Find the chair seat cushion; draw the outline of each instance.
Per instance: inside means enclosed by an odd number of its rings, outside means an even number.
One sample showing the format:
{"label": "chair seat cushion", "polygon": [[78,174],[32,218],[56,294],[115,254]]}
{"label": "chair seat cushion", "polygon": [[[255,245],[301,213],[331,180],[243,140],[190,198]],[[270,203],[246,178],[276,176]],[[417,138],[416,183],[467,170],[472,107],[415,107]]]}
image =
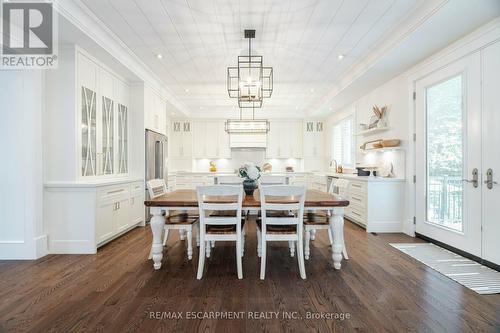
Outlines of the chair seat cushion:
{"label": "chair seat cushion", "polygon": [[329,218],[326,212],[324,211],[319,211],[317,212],[307,212],[304,216],[304,225],[328,225],[329,223]]}
{"label": "chair seat cushion", "polygon": [[[266,227],[266,233],[271,234],[295,234],[297,231],[297,226],[295,225],[273,225],[267,224]],[[257,225],[260,230],[262,230],[262,222],[259,218],[257,221]]]}
{"label": "chair seat cushion", "polygon": [[186,213],[173,213],[166,217],[166,223],[169,224],[193,224],[199,220],[198,216],[194,215],[190,215]]}
{"label": "chair seat cushion", "polygon": [[[206,225],[206,234],[235,234],[236,232],[236,225]],[[241,229],[243,230],[245,222],[246,221],[242,220]]]}

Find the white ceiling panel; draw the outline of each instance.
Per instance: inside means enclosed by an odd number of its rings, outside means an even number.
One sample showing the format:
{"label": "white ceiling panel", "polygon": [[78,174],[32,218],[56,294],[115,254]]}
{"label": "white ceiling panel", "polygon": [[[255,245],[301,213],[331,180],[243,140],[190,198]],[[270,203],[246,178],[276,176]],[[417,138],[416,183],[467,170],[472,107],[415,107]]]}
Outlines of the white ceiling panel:
{"label": "white ceiling panel", "polygon": [[[282,116],[287,113],[304,114],[324,98],[340,81],[345,73],[370,53],[383,39],[385,35],[400,24],[402,20],[418,8],[424,0],[257,0],[251,1],[215,0],[82,0],[87,7],[163,80],[165,84],[190,111],[193,116],[215,115],[226,116],[237,112],[237,101],[228,97],[226,87],[227,67],[236,65],[238,55],[247,52],[248,43],[243,37],[243,29],[256,29],[256,39],[252,41],[252,48],[264,57],[264,65],[274,67],[274,90],[272,98],[264,100],[264,108],[258,112],[268,116]],[[337,58],[339,53],[345,54],[343,61]],[[161,52],[162,60],[156,57]]]}

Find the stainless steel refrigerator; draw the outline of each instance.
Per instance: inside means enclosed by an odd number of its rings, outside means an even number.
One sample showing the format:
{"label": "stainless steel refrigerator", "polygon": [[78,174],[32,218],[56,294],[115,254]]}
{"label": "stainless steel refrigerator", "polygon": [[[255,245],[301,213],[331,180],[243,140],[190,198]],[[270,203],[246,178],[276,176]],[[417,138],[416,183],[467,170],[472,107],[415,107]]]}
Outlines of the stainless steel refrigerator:
{"label": "stainless steel refrigerator", "polygon": [[[163,179],[167,185],[167,179],[168,171],[167,167],[168,155],[168,142],[166,136],[148,129],[146,129],[145,138],[145,157],[146,155],[145,166],[146,174],[145,176],[146,182],[152,179]],[[146,206],[146,221],[150,222],[150,215],[149,208]],[[149,194],[146,187],[146,198],[149,198]]]}

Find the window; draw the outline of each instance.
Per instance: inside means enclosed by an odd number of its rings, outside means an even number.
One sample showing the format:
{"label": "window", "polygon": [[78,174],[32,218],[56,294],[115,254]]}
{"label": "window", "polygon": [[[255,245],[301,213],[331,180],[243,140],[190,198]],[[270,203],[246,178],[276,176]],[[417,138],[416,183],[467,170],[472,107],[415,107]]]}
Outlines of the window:
{"label": "window", "polygon": [[338,164],[344,167],[354,167],[355,163],[354,135],[353,131],[354,123],[354,116],[350,116],[345,118],[335,125],[333,126],[332,133],[332,144],[331,146],[332,150],[331,154],[332,158],[336,160]]}

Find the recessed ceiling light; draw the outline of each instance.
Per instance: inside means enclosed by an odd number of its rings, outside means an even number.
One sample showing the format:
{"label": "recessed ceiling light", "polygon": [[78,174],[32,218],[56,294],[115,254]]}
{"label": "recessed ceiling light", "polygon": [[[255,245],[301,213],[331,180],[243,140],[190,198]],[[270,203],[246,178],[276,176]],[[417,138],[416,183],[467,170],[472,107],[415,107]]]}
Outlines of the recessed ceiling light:
{"label": "recessed ceiling light", "polygon": [[202,110],[203,108],[203,106],[200,106],[199,109]]}
{"label": "recessed ceiling light", "polygon": [[186,88],[184,90],[186,93],[190,91],[188,90],[190,89]]}
{"label": "recessed ceiling light", "polygon": [[159,59],[162,59],[163,57],[164,56],[160,53],[159,53],[155,56]]}
{"label": "recessed ceiling light", "polygon": [[310,91],[312,93],[314,93],[315,89],[314,91],[314,88],[311,88]]}
{"label": "recessed ceiling light", "polygon": [[297,110],[300,108],[297,106],[294,108]]}
{"label": "recessed ceiling light", "polygon": [[343,54],[339,54],[338,57],[339,60],[341,60],[346,56]]}
{"label": "recessed ceiling light", "polygon": [[332,107],[329,107],[329,111],[332,111]]}

